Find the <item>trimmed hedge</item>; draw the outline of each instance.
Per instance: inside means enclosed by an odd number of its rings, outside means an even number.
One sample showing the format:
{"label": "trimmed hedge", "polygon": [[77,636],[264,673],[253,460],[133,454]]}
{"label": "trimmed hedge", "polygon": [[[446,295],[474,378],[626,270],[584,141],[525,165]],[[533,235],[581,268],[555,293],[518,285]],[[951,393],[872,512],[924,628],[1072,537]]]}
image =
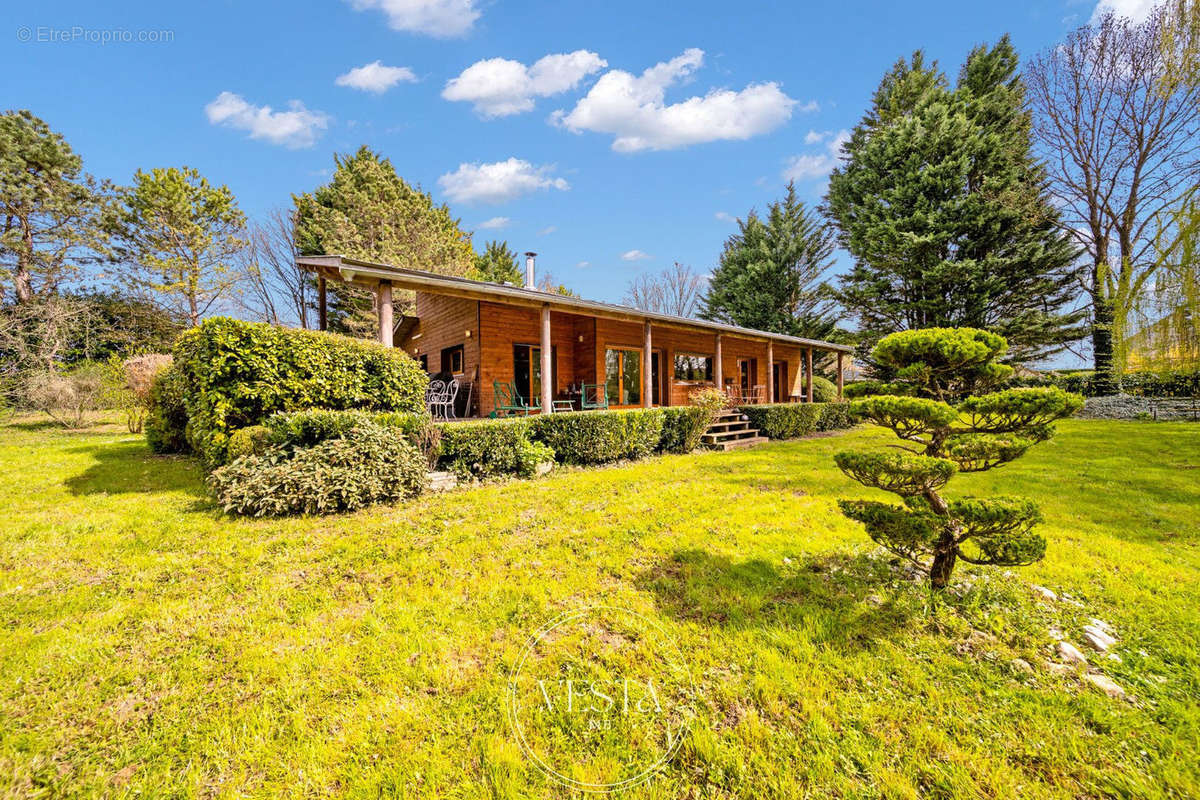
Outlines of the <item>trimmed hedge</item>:
{"label": "trimmed hedge", "polygon": [[[1175,398],[1200,397],[1200,370],[1182,370],[1178,371],[1126,373],[1117,379],[1119,393],[1142,397]],[[1097,396],[1094,373],[1086,370],[1062,374],[1053,374],[1030,377],[1014,378],[1007,383],[1012,387],[1032,387],[1053,386],[1089,397]]]}
{"label": "trimmed hedge", "polygon": [[344,411],[321,409],[310,409],[302,411],[275,414],[264,420],[264,426],[268,431],[266,440],[269,445],[283,447],[289,450],[310,447],[330,439],[340,438],[350,431],[365,424],[373,424],[399,431],[401,435],[416,446],[420,429],[432,423],[427,415],[398,412],[369,412],[352,410]]}
{"label": "trimmed hedge", "polygon": [[791,439],[817,432],[851,427],[853,423],[849,403],[780,403],[742,406],[738,408],[763,435],[771,439]]}
{"label": "trimmed hedge", "polygon": [[183,376],[174,365],[157,374],[153,379],[148,394],[148,413],[145,425],[145,433],[148,444],[153,452],[159,454],[186,453],[190,451],[187,436],[188,417],[184,403],[185,387]]}
{"label": "trimmed hedge", "polygon": [[507,474],[515,474],[522,477],[533,477],[539,464],[555,460],[555,453],[548,445],[530,440],[530,421],[523,418],[441,424],[441,454],[439,463],[463,479],[474,478],[478,479]]}
{"label": "trimmed hedge", "polygon": [[263,455],[245,455],[210,473],[209,484],[226,512],[256,516],[276,516],[302,513],[321,514],[355,510],[375,503],[395,501],[420,494],[427,485],[426,461],[415,447],[393,431],[378,425],[365,424],[349,431],[342,437],[328,440],[312,447],[289,451],[282,447],[268,448]]}
{"label": "trimmed hedge", "polygon": [[644,458],[656,450],[662,438],[664,415],[663,408],[634,410],[598,411],[542,415],[530,419],[533,438],[550,446],[560,462],[574,464],[601,464],[619,460]]}
{"label": "trimmed hedge", "polygon": [[708,409],[695,406],[682,406],[662,408],[664,415],[661,435],[657,450],[661,452],[682,454],[692,452],[698,446],[705,431],[711,423],[714,413]]}
{"label": "trimmed hedge", "polygon": [[423,413],[428,378],[417,362],[401,351],[375,343],[322,332],[297,330],[218,317],[182,334],[175,347],[175,364],[183,378],[188,443],[212,467],[226,461],[229,436],[234,430],[258,424],[275,412],[317,408]]}

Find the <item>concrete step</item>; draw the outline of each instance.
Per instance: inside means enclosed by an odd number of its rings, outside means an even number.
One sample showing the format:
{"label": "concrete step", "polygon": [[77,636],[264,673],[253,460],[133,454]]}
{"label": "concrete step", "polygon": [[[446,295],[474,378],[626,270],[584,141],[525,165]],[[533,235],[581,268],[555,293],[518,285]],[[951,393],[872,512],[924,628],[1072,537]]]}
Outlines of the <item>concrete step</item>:
{"label": "concrete step", "polygon": [[768,441],[766,437],[757,436],[752,438],[746,438],[729,440],[715,444],[711,444],[707,445],[709,448],[722,451],[731,451],[751,448]]}

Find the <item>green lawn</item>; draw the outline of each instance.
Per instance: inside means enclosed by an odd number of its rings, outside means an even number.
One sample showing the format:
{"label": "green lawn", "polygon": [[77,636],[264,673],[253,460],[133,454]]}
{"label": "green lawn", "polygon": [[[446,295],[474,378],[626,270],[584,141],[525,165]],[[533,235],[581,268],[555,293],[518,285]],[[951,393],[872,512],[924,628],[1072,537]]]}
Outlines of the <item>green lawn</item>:
{"label": "green lawn", "polygon": [[[200,470],[189,460],[152,458],[142,441],[113,427],[72,434],[27,422],[0,429],[0,795],[20,797],[79,795],[213,797],[562,797],[568,793],[527,762],[508,731],[502,704],[510,667],[535,627],[563,610],[602,602],[632,608],[660,624],[679,645],[703,699],[689,739],[661,775],[627,794],[638,797],[1197,797],[1200,782],[1200,424],[1072,422],[1016,465],[952,482],[956,491],[1026,493],[1042,503],[1050,549],[1044,563],[1016,571],[960,569],[948,606],[931,620],[921,586],[905,580],[834,507],[835,497],[868,494],[833,468],[830,455],[845,446],[888,443],[890,434],[865,429],[834,437],[771,444],[743,453],[664,457],[636,464],[485,486],[336,518],[246,521],[222,516],[204,494]],[[1080,629],[1092,615],[1113,624],[1120,662],[1092,657],[1130,696],[1113,700],[1076,677],[1046,671],[1054,626],[1082,647]],[[1037,601],[1031,583],[1069,596],[1054,604]],[[1031,675],[1012,666],[1016,657],[1035,665]]]}

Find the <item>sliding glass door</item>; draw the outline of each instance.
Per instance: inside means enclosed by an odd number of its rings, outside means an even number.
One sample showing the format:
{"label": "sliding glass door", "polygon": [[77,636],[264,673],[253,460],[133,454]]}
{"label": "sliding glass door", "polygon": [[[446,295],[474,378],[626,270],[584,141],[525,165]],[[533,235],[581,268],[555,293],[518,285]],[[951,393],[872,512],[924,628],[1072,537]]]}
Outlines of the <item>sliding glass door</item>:
{"label": "sliding glass door", "polygon": [[[541,395],[541,350],[539,346],[516,344],[514,348],[514,382],[517,393],[527,402],[539,399]],[[553,385],[557,386],[557,347],[552,347]]]}
{"label": "sliding glass door", "polygon": [[[640,406],[642,402],[643,383],[641,374],[642,366],[642,350],[638,349],[611,348],[605,350],[605,381],[609,402],[615,405],[628,406]],[[652,405],[661,405],[661,351],[655,350],[652,353]]]}

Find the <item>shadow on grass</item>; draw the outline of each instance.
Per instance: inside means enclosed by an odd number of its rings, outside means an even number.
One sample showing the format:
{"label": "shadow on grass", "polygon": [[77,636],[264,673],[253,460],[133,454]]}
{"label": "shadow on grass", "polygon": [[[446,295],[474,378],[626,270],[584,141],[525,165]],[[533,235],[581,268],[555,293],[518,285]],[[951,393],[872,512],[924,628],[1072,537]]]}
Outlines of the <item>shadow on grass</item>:
{"label": "shadow on grass", "polygon": [[811,643],[849,651],[867,647],[876,640],[892,638],[909,629],[909,621],[922,612],[920,592],[900,579],[888,558],[870,555],[823,554],[796,558],[781,568],[760,558],[739,562],[698,549],[680,550],[641,575],[639,585],[656,596],[659,608],[678,619],[726,629],[772,628],[802,630]]}
{"label": "shadow on grass", "polygon": [[96,461],[82,473],[66,480],[65,485],[75,495],[168,492],[181,491],[199,498],[206,497],[201,469],[194,460],[183,457],[153,455],[142,441],[127,441],[112,443],[100,443],[72,448],[70,452],[90,455]]}

